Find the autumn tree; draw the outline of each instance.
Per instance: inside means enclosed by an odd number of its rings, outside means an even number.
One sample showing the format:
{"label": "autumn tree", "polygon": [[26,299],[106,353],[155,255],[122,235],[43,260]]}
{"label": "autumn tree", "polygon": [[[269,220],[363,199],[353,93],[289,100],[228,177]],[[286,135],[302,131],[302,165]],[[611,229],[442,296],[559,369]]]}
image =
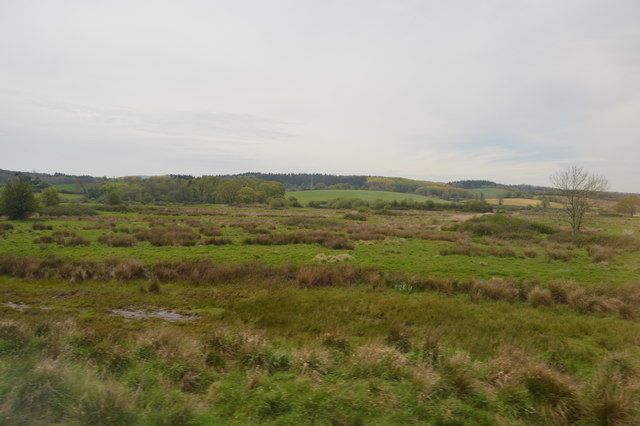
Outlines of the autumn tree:
{"label": "autumn tree", "polygon": [[550,179],[552,184],[560,195],[564,198],[564,210],[566,219],[574,233],[581,230],[584,220],[585,215],[593,206],[593,199],[600,193],[608,189],[608,181],[602,176],[590,173],[578,166],[571,166],[570,168],[559,171],[552,175]]}

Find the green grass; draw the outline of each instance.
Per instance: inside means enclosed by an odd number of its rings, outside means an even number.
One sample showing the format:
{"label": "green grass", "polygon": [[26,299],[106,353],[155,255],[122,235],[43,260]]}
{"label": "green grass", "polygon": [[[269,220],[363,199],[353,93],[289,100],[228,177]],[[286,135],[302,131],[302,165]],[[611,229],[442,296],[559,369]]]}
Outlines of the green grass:
{"label": "green grass", "polygon": [[482,195],[485,199],[492,198],[503,198],[511,192],[505,189],[489,187],[487,188],[480,188],[468,189],[468,191],[478,196]]}
{"label": "green grass", "polygon": [[311,190],[309,191],[294,191],[286,193],[285,197],[293,196],[301,203],[305,204],[311,201],[326,201],[341,198],[350,198],[359,199],[365,201],[374,201],[379,199],[390,202],[392,201],[413,200],[419,202],[433,201],[434,202],[445,202],[437,198],[424,196],[416,194],[411,194],[382,191],[356,190]]}
{"label": "green grass", "polygon": [[[366,221],[345,219],[343,210],[305,208],[276,210],[259,207],[165,206],[141,212],[99,212],[99,216],[0,222],[0,254],[82,261],[107,262],[111,259],[137,259],[149,264],[205,259],[224,270],[249,270],[251,262],[281,266],[278,274],[232,275],[230,279],[196,280],[184,275],[174,279],[122,279],[112,271],[104,281],[20,278],[0,275],[0,424],[382,424],[626,424],[637,424],[640,381],[640,314],[596,305],[622,293],[637,299],[638,253],[633,248],[640,231],[640,218],[588,216],[589,237],[573,237],[556,229],[562,218],[557,211],[526,211],[514,216],[484,216],[462,225],[475,215],[450,212],[402,211],[397,217],[365,213]],[[97,242],[98,237],[112,232],[128,236],[156,225],[189,227],[196,234],[203,223],[217,227],[232,245],[155,246],[140,240],[135,247],[109,247]],[[536,304],[526,297],[507,299],[467,290],[449,291],[422,285],[428,278],[482,284],[484,279],[514,287],[550,289],[555,280],[569,280],[575,301]],[[332,250],[318,244],[248,245],[243,240],[265,233],[321,232],[347,235],[354,250]],[[350,254],[338,267],[367,268],[356,278],[324,287],[304,286],[300,276],[303,270],[321,270],[317,254],[335,255]],[[169,310],[198,317],[191,321],[170,323],[160,319],[128,320],[112,314],[112,309]],[[73,232],[91,242],[88,246],[69,247],[34,243],[34,238],[53,235],[57,231]],[[594,242],[614,249],[615,255],[605,262],[593,262],[587,248]],[[567,260],[551,260],[548,252],[568,253]],[[34,222],[53,226],[53,230],[32,230]],[[515,254],[506,258],[494,254],[508,249]],[[27,305],[22,311],[8,306],[8,302]],[[443,254],[450,250],[468,254]]]}
{"label": "green grass", "polygon": [[78,184],[72,183],[74,184],[59,184],[53,185],[53,187],[60,191],[67,191],[73,193],[81,194],[83,191],[82,192],[82,187]]}

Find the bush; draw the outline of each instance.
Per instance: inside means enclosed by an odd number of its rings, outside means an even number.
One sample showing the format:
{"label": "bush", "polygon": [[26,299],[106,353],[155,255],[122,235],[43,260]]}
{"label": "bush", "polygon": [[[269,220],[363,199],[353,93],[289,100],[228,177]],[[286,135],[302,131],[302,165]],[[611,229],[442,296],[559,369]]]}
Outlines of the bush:
{"label": "bush", "polygon": [[50,244],[54,242],[54,238],[51,236],[45,235],[36,238],[32,241],[36,244]]}
{"label": "bush", "polygon": [[553,249],[548,249],[547,252],[547,256],[549,260],[557,260],[568,261],[570,260],[572,256],[571,252],[565,250]]}
{"label": "bush", "polygon": [[108,246],[113,247],[132,247],[136,246],[137,240],[133,236],[129,235],[122,235],[109,234],[105,235],[102,235],[98,237],[97,241]]}
{"label": "bush", "polygon": [[6,183],[0,191],[0,214],[6,214],[11,220],[20,220],[25,219],[35,212],[39,210],[39,205],[33,194],[33,187],[24,176],[18,176]]}
{"label": "bush", "polygon": [[218,246],[232,244],[233,242],[231,239],[227,238],[217,238],[213,237],[202,241],[201,244],[204,245],[213,245]]}
{"label": "bush", "polygon": [[14,228],[13,224],[8,222],[3,222],[5,223],[0,223],[0,231],[2,231],[13,230]]}
{"label": "bush", "polygon": [[535,307],[544,306],[552,306],[554,302],[554,298],[552,292],[548,289],[546,289],[536,286],[531,289],[527,295],[527,299],[530,304]]}
{"label": "bush", "polygon": [[199,227],[200,234],[211,237],[222,236],[222,230],[219,228],[214,226],[208,225],[203,225]]}
{"label": "bush", "polygon": [[200,237],[189,228],[177,225],[172,225],[170,226],[153,226],[148,230],[138,232],[135,234],[135,238],[141,241],[147,241],[154,246],[166,246],[170,245],[191,246],[195,245],[199,238]]}
{"label": "bush", "polygon": [[334,249],[352,249],[354,248],[350,241],[343,235],[326,232],[294,232],[292,233],[284,233],[260,235],[254,238],[249,238],[244,240],[244,244],[275,245],[298,244],[319,244],[327,248]]}
{"label": "bush", "polygon": [[343,219],[361,221],[366,221],[367,219],[366,215],[365,214],[357,213],[348,213],[343,216]]}
{"label": "bush", "polygon": [[34,230],[52,230],[53,228],[53,226],[48,224],[38,223],[33,223],[31,228]]}
{"label": "bush", "polygon": [[616,254],[614,248],[602,246],[594,244],[587,247],[587,251],[591,258],[594,263],[603,262],[611,260]]}
{"label": "bush", "polygon": [[50,186],[42,191],[40,196],[43,206],[55,206],[60,204],[60,199],[58,191],[54,187]]}
{"label": "bush", "polygon": [[471,299],[475,301],[484,300],[497,300],[514,301],[518,299],[519,295],[519,290],[510,282],[495,278],[489,280],[478,280],[473,283],[470,292]]}

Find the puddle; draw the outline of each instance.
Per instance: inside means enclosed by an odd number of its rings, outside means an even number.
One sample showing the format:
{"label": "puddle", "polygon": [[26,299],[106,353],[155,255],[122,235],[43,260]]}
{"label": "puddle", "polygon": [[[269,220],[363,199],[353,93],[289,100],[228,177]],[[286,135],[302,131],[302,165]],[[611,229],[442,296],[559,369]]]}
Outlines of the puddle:
{"label": "puddle", "polygon": [[126,319],[138,319],[157,318],[162,319],[168,321],[190,321],[198,317],[194,315],[185,315],[179,314],[174,311],[160,310],[151,312],[147,312],[142,310],[131,310],[115,309],[110,312],[114,315],[118,315],[123,317]]}
{"label": "puddle", "polygon": [[0,305],[9,307],[21,311],[28,308],[30,306],[29,305],[21,303],[7,302],[0,304]]}

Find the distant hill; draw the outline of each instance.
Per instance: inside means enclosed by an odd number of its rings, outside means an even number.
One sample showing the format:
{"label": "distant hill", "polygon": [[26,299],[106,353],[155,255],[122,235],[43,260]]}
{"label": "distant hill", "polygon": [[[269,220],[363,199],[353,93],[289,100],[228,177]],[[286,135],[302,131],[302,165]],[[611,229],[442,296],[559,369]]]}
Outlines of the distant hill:
{"label": "distant hill", "polygon": [[27,177],[35,187],[41,186],[58,185],[75,185],[79,183],[90,184],[94,184],[104,179],[85,175],[79,176],[60,173],[49,174],[45,173],[31,172],[15,171],[0,169],[0,185],[12,179],[17,175],[21,175]]}

